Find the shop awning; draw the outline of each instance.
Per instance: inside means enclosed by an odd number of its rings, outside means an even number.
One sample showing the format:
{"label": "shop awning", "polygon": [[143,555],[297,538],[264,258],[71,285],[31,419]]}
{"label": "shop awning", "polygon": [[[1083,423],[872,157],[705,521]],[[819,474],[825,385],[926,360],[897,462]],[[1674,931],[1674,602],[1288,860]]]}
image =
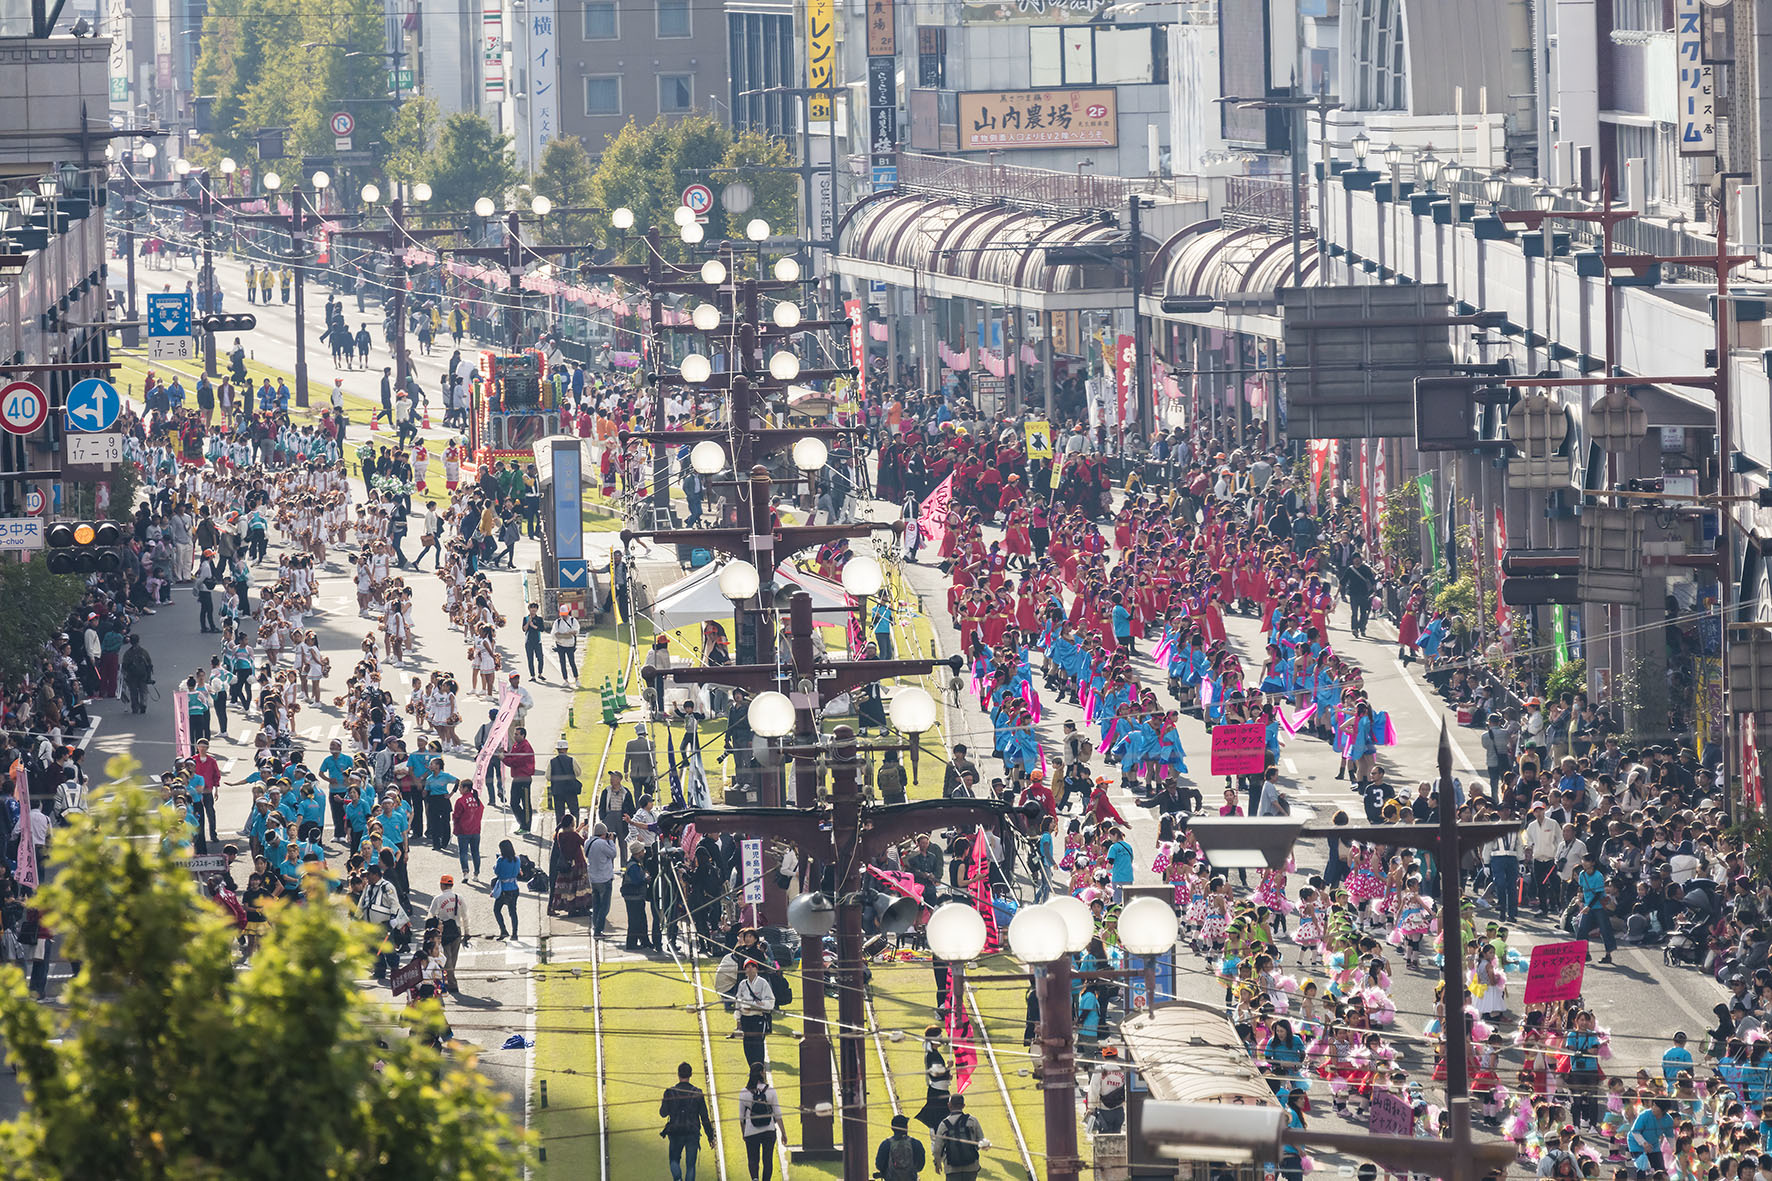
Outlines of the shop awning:
{"label": "shop awning", "polygon": [[1113,267],[1050,266],[1045,251],[1053,246],[1082,246],[1112,243],[1124,234],[1114,222],[1093,216],[1053,217],[997,204],[975,204],[956,199],[893,192],[878,194],[851,209],[840,228],[841,251],[832,259],[832,268],[843,275],[922,290],[932,295],[1014,303],[1038,311],[1099,308],[1116,296],[1125,299],[1129,293]]}
{"label": "shop awning", "polygon": [[1320,263],[1313,238],[1304,242],[1295,268],[1291,236],[1255,226],[1227,226],[1215,219],[1197,222],[1179,231],[1159,247],[1144,275],[1148,285],[1140,303],[1146,314],[1174,321],[1277,338],[1280,329],[1276,292],[1283,287],[1307,286],[1315,282]]}

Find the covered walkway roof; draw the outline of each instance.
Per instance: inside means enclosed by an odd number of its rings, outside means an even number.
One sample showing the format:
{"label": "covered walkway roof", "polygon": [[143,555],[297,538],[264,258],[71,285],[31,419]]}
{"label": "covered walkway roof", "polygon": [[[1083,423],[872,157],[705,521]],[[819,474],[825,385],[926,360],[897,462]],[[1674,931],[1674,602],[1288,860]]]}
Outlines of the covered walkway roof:
{"label": "covered walkway roof", "polygon": [[1307,286],[1316,282],[1320,263],[1314,240],[1304,242],[1295,269],[1291,236],[1256,226],[1227,226],[1213,218],[1184,227],[1160,246],[1145,269],[1140,311],[1157,318],[1278,338],[1280,325],[1277,292],[1284,287]]}
{"label": "covered walkway roof", "polygon": [[851,207],[839,228],[840,247],[831,264],[836,273],[906,287],[921,287],[935,295],[964,297],[999,303],[1009,301],[1037,311],[1097,308],[1128,296],[1129,290],[1115,267],[1052,266],[1046,259],[1047,247],[1109,245],[1124,235],[1115,222],[1090,215],[1054,217],[997,204],[969,204],[954,198],[884,191]]}

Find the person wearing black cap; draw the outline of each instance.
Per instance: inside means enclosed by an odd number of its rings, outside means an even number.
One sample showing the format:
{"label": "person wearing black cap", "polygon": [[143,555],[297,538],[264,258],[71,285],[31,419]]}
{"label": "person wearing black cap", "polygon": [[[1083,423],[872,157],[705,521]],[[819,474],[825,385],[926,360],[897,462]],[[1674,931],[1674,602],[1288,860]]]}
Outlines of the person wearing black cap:
{"label": "person wearing black cap", "polygon": [[892,1134],[877,1147],[874,1165],[875,1174],[887,1181],[916,1181],[926,1164],[926,1154],[922,1142],[908,1135],[908,1118],[901,1113],[891,1119]]}

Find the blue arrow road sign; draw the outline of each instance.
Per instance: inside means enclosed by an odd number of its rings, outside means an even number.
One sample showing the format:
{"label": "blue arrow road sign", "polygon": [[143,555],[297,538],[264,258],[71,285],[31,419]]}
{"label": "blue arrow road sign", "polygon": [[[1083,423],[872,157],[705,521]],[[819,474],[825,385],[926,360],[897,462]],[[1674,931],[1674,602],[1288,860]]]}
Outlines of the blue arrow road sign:
{"label": "blue arrow road sign", "polygon": [[171,337],[188,336],[192,334],[193,298],[190,293],[150,293],[147,297],[148,336],[153,337]]}
{"label": "blue arrow road sign", "polygon": [[559,576],[559,585],[561,589],[583,589],[587,587],[587,562],[582,559],[563,559],[558,562]]}
{"label": "blue arrow road sign", "polygon": [[115,387],[107,381],[95,378],[81,381],[70,390],[64,403],[70,430],[84,432],[100,432],[109,429],[118,418],[121,408],[121,399]]}

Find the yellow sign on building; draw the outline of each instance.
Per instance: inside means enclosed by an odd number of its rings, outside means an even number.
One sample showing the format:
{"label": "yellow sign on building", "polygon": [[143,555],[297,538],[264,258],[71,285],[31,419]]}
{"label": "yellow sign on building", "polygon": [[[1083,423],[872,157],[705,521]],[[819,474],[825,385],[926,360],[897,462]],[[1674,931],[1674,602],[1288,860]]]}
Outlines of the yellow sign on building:
{"label": "yellow sign on building", "polygon": [[[834,0],[807,0],[808,87],[815,90],[835,85],[835,57]],[[831,96],[827,94],[813,94],[808,97],[809,119],[813,121],[828,121],[832,116]]]}

